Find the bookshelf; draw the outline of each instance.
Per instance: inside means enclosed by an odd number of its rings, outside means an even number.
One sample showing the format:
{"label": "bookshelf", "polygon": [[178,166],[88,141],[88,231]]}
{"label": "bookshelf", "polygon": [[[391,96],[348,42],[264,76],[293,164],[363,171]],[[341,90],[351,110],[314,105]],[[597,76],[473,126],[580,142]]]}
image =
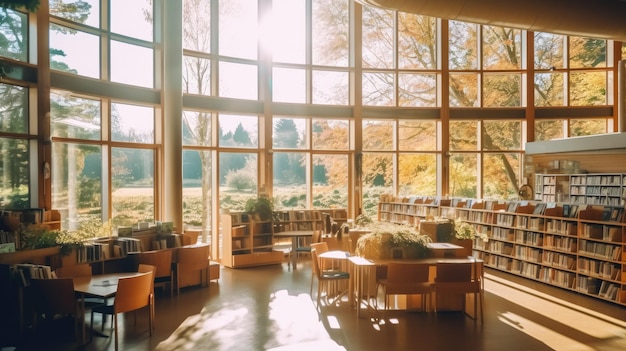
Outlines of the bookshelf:
{"label": "bookshelf", "polygon": [[418,226],[420,221],[430,217],[436,217],[440,215],[439,206],[439,202],[436,198],[428,197],[409,197],[407,198],[400,198],[390,199],[390,202],[379,202],[378,207],[378,220],[399,224]]}
{"label": "bookshelf", "polygon": [[274,264],[280,264],[284,259],[284,253],[281,251],[274,251],[273,244],[273,232],[274,222],[270,220],[265,221],[255,220],[245,213],[235,213],[221,214],[221,221],[223,244],[221,263],[227,267],[234,268]]}
{"label": "bookshelf", "polygon": [[[472,224],[478,232],[487,234],[489,239],[486,243],[479,239],[474,242],[473,255],[485,261],[485,266],[621,305],[626,305],[626,226],[624,205],[618,206],[526,201],[516,201],[504,202],[454,199],[450,205],[439,206],[439,214],[452,219],[458,218]],[[397,202],[379,203],[379,209],[391,209],[391,213],[384,214],[381,218],[400,218],[409,207],[397,206]]]}
{"label": "bookshelf", "polygon": [[[535,174],[535,188],[536,190],[535,199],[546,202],[567,202],[579,204],[614,206],[624,206],[626,197],[626,173],[588,173],[584,174]],[[558,199],[557,194],[562,194],[562,199]]]}
{"label": "bookshelf", "polygon": [[283,211],[274,211],[274,231],[286,231],[309,230],[324,230],[324,225],[320,210],[287,210]]}

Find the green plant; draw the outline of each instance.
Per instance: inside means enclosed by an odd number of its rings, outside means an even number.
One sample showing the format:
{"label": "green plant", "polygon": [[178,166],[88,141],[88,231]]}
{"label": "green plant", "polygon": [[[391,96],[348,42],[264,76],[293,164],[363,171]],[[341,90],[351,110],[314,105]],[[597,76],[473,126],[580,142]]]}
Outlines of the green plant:
{"label": "green plant", "polygon": [[473,225],[460,219],[455,219],[453,223],[453,229],[454,237],[458,239],[470,239],[472,240],[476,238],[481,238],[484,242],[488,241],[488,236],[483,233],[478,233]]}
{"label": "green plant", "polygon": [[357,243],[356,251],[357,255],[369,258],[390,258],[393,249],[398,248],[402,250],[405,258],[424,258],[430,256],[430,250],[427,245],[432,241],[429,236],[419,234],[414,227],[386,222],[374,222],[367,228],[371,230],[371,233],[362,236]]}
{"label": "green plant", "polygon": [[260,197],[256,198],[251,198],[246,201],[245,206],[245,212],[251,215],[257,215],[260,220],[268,220],[272,218],[273,214],[273,203],[271,199],[267,197]]}

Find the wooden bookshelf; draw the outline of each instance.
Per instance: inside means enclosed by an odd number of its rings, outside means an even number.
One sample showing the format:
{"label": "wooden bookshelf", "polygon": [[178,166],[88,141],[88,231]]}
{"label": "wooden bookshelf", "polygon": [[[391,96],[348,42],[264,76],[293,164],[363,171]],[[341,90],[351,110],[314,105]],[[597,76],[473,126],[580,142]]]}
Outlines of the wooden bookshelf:
{"label": "wooden bookshelf", "polygon": [[221,221],[223,244],[221,263],[227,267],[234,268],[274,264],[278,264],[284,262],[284,253],[281,251],[274,251],[273,246],[273,228],[274,224],[272,220],[262,221],[255,220],[245,213],[234,213],[222,214]]}
{"label": "wooden bookshelf", "polygon": [[[485,261],[485,266],[621,305],[626,305],[626,226],[624,206],[595,205],[529,201],[517,201],[505,202],[455,199],[449,206],[439,206],[439,214],[452,219],[461,219],[472,224],[478,232],[486,234],[490,239],[486,242],[476,238],[473,247],[473,255]],[[408,210],[409,206],[400,206],[395,202],[379,202],[379,209],[388,210],[378,219],[397,218],[412,214],[403,212]]]}

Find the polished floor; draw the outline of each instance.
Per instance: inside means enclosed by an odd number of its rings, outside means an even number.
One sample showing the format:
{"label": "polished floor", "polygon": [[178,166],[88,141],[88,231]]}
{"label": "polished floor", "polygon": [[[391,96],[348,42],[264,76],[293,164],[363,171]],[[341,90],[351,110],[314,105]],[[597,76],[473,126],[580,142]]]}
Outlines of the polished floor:
{"label": "polished floor", "polygon": [[[487,270],[485,286],[485,308],[484,323],[476,322],[459,312],[434,313],[414,312],[391,312],[382,320],[378,314],[364,312],[360,319],[345,300],[333,305],[316,308],[309,294],[311,272],[309,262],[303,260],[296,271],[289,271],[286,264],[242,269],[223,268],[219,283],[212,282],[208,288],[195,287],[183,289],[179,295],[172,298],[162,292],[156,296],[156,330],[151,338],[148,332],[146,314],[138,313],[136,325],[132,315],[122,317],[124,327],[120,332],[120,350],[247,350],[325,350],[470,350],[474,351],[517,350],[626,350],[626,308],[496,271]],[[34,339],[32,349],[49,349],[114,350],[113,338],[96,337],[83,348]]]}

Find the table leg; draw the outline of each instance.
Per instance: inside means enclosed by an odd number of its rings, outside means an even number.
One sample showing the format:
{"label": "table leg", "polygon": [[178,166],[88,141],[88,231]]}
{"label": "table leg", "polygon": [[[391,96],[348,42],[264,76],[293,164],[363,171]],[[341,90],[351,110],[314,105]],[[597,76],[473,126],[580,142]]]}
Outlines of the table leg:
{"label": "table leg", "polygon": [[292,244],[291,253],[290,253],[292,269],[295,271],[297,268],[296,261],[297,263],[297,242],[298,238],[294,236],[291,239]]}

